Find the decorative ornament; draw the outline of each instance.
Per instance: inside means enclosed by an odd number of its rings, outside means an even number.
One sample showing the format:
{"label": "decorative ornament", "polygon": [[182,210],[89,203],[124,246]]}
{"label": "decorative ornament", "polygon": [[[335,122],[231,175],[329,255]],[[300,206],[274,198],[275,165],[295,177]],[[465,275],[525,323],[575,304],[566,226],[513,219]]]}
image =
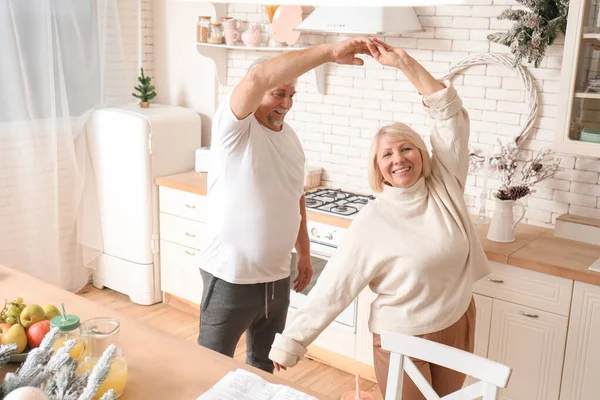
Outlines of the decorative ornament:
{"label": "decorative ornament", "polygon": [[9,393],[3,400],[49,400],[45,393],[40,389],[35,387],[21,387]]}
{"label": "decorative ornament", "polygon": [[511,52],[515,55],[514,65],[518,64],[524,59],[538,67],[545,55],[546,47],[554,42],[559,33],[565,33],[569,6],[569,0],[515,0],[531,10],[506,8],[498,17],[499,21],[505,19],[515,21],[513,27],[506,32],[499,32],[488,35],[488,40],[510,47]]}
{"label": "decorative ornament", "polygon": [[141,74],[138,78],[139,85],[135,86],[134,89],[140,94],[132,93],[133,96],[141,100],[140,105],[141,108],[149,108],[149,101],[153,99],[156,95],[155,90],[154,92],[155,87],[151,85],[151,78],[144,75],[143,68],[140,68]]}
{"label": "decorative ornament", "polygon": [[[484,64],[494,64],[504,66],[513,71],[522,82],[524,87],[526,103],[528,114],[524,123],[514,140],[517,147],[524,143],[530,133],[536,119],[538,111],[538,96],[536,87],[533,79],[523,66],[519,65],[514,65],[513,59],[505,55],[490,53],[483,53],[470,56],[450,67],[450,68],[441,79],[446,79],[450,80],[459,72],[472,66]],[[470,149],[470,167],[471,171],[475,171],[481,168],[484,164],[485,160],[485,156],[479,154],[474,149]],[[490,155],[492,165],[494,164],[494,160],[498,159],[498,155]]]}
{"label": "decorative ornament", "polygon": [[272,25],[273,36],[277,41],[286,43],[290,46],[294,45],[300,37],[300,32],[293,30],[302,23],[302,10],[301,6],[291,5],[283,5],[278,7],[274,14]]}

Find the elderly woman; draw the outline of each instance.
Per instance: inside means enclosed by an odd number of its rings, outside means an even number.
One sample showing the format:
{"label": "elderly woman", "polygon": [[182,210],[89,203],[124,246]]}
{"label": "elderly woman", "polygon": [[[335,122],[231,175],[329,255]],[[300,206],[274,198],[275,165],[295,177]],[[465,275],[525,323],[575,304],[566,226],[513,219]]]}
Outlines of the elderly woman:
{"label": "elderly woman", "polygon": [[[373,139],[369,164],[369,184],[377,196],[376,200],[364,208],[347,231],[343,242],[327,265],[303,307],[298,311],[282,334],[276,336],[269,356],[277,369],[294,366],[304,355],[307,347],[367,285],[378,296],[371,305],[369,328],[373,335],[374,361],[377,380],[385,396],[390,353],[381,349],[380,331],[386,330],[420,337],[472,352],[474,347],[475,309],[472,293],[473,284],[490,272],[487,261],[468,214],[463,195],[469,164],[468,158],[469,118],[456,91],[449,82],[441,83],[403,50],[374,39],[368,44],[372,57],[382,64],[400,69],[423,97],[423,106],[434,122],[431,137],[432,154],[431,158],[421,137],[406,124],[396,123],[381,128]],[[462,387],[465,375],[417,360],[416,365],[441,397]],[[412,380],[406,379],[402,398],[409,400],[422,398]]]}

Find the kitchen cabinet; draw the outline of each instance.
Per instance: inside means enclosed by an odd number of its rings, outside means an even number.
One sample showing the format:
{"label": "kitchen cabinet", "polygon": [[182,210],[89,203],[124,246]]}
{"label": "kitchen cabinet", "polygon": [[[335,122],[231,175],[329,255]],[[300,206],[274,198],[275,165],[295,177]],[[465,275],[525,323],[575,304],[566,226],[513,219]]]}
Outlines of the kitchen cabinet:
{"label": "kitchen cabinet", "polygon": [[202,297],[202,281],[199,269],[199,254],[207,246],[207,229],[205,223],[207,218],[206,209],[206,197],[200,195],[166,187],[160,187],[159,192],[160,249],[161,265],[161,292],[170,294],[199,305]]}
{"label": "kitchen cabinet", "polygon": [[474,288],[478,315],[477,319],[475,353],[509,366],[513,369],[508,388],[501,390],[501,399],[522,400],[551,400],[558,399],[563,365],[566,338],[573,286],[573,280],[528,270],[496,262],[489,262],[492,270],[490,275],[476,283]]}
{"label": "kitchen cabinet", "polygon": [[561,72],[561,83],[557,121],[557,129],[555,137],[554,148],[556,152],[578,155],[597,156],[600,152],[600,0],[570,0],[569,11]]}
{"label": "kitchen cabinet", "polygon": [[595,400],[599,398],[600,392],[600,287],[575,281],[567,341],[560,400]]}
{"label": "kitchen cabinet", "polygon": [[500,300],[494,299],[491,323],[488,353],[488,358],[510,366],[513,370],[508,386],[501,390],[500,399],[523,400],[554,400],[559,398],[559,394],[563,363],[568,320],[566,317]]}

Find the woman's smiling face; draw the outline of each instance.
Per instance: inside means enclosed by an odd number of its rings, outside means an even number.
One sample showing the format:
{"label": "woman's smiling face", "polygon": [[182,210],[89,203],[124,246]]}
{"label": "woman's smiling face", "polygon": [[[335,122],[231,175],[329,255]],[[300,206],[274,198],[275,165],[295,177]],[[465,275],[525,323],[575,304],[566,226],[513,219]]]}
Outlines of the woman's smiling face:
{"label": "woman's smiling face", "polygon": [[406,188],[413,186],[422,175],[422,158],[420,150],[409,141],[400,141],[396,139],[389,139],[383,136],[379,141],[377,155],[377,161],[381,174],[386,182],[393,187]]}

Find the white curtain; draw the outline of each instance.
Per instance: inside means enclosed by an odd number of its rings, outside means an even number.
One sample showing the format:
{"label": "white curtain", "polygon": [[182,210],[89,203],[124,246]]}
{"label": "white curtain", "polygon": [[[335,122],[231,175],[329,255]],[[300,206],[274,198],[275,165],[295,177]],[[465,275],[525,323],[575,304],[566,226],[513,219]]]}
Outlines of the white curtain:
{"label": "white curtain", "polygon": [[126,78],[135,75],[135,66],[124,61],[117,0],[0,0],[0,264],[11,267],[74,292],[87,283],[96,259],[103,250],[96,193],[85,137],[85,122],[95,108],[121,103],[127,97],[134,82]]}

